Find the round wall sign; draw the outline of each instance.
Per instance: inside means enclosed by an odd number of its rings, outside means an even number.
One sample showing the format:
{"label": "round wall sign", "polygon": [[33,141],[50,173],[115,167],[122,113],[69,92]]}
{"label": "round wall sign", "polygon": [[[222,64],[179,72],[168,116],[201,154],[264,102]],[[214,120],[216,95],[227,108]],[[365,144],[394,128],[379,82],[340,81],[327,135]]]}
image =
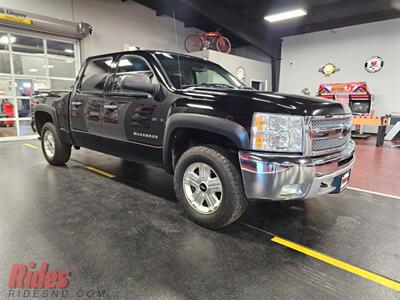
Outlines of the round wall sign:
{"label": "round wall sign", "polygon": [[382,58],[378,56],[373,56],[365,62],[365,67],[366,71],[370,73],[374,73],[380,71],[383,67],[384,63]]}
{"label": "round wall sign", "polygon": [[340,69],[336,67],[333,63],[328,63],[319,69],[319,72],[323,73],[325,76],[329,76],[334,73],[340,71]]}
{"label": "round wall sign", "polygon": [[239,81],[244,82],[246,78],[246,72],[244,68],[240,66],[240,67],[237,68],[235,74],[236,77]]}

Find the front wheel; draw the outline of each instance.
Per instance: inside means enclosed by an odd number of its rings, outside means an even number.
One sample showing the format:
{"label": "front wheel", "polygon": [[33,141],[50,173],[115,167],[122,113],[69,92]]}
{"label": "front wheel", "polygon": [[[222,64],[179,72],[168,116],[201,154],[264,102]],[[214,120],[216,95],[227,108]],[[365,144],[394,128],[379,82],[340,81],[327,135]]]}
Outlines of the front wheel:
{"label": "front wheel", "polygon": [[179,160],[176,167],[174,177],[174,184],[175,190],[178,200],[190,219],[200,225],[212,229],[216,229],[224,227],[237,220],[243,213],[247,206],[247,200],[244,194],[242,182],[240,174],[234,162],[234,159],[229,151],[222,147],[212,145],[208,146],[198,146],[191,148],[182,155]]}
{"label": "front wheel", "polygon": [[71,145],[67,144],[63,142],[57,131],[55,127],[52,123],[46,123],[43,127],[41,131],[41,142],[42,150],[46,160],[53,165],[62,165],[66,163],[69,159],[71,154]]}

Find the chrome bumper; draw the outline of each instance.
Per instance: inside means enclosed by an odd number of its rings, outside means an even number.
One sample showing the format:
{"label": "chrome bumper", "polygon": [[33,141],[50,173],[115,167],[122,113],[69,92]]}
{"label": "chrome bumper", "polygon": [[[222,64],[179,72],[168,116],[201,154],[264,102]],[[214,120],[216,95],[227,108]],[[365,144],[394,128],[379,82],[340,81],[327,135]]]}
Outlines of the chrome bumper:
{"label": "chrome bumper", "polygon": [[338,193],[345,187],[342,187],[342,176],[351,170],[355,160],[355,144],[351,140],[342,152],[320,157],[285,156],[268,153],[241,151],[239,153],[239,158],[245,191],[247,198],[252,199],[283,200],[309,198],[328,193]]}

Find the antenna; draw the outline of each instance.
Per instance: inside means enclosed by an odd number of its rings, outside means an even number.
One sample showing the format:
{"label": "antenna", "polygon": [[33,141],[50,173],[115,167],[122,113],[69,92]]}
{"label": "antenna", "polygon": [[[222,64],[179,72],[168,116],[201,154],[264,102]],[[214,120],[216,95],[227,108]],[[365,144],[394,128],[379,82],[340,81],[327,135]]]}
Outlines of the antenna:
{"label": "antenna", "polygon": [[180,58],[178,42],[177,28],[176,24],[175,11],[172,12],[173,17],[174,27],[174,31],[176,43],[177,56],[178,60],[178,68],[180,84],[180,88],[182,89],[182,75],[181,71]]}

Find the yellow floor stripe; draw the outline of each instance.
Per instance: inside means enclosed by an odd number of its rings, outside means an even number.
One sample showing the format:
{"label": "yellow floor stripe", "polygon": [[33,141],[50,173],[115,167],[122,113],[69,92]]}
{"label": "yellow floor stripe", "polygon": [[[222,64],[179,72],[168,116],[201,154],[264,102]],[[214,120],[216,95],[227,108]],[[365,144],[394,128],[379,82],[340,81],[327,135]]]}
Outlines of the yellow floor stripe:
{"label": "yellow floor stripe", "polygon": [[276,236],[271,239],[272,241],[285,246],[292,249],[305,254],[319,260],[357,275],[366,279],[370,280],[397,291],[400,291],[400,283],[360,268],[331,257],[310,249],[295,243]]}
{"label": "yellow floor stripe", "polygon": [[114,175],[104,171],[91,166],[86,166],[85,168],[89,170],[97,173],[110,178],[114,178],[116,176]]}
{"label": "yellow floor stripe", "polygon": [[27,143],[26,143],[23,145],[34,149],[38,149],[38,147],[34,145]]}

